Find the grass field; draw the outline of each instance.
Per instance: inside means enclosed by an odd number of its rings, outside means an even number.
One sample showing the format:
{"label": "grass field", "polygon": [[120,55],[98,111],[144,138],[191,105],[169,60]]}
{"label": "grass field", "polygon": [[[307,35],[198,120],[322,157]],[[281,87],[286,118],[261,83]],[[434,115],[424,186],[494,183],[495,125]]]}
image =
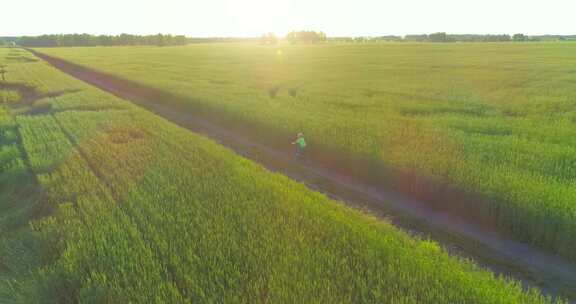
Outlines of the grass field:
{"label": "grass field", "polygon": [[374,160],[386,166],[446,181],[462,190],[483,195],[491,200],[483,207],[501,228],[512,232],[517,238],[576,260],[576,95],[575,44],[568,43],[502,44],[399,44],[292,46],[267,47],[248,44],[205,44],[182,47],[69,48],[41,49],[42,52],[188,98],[190,103],[238,120],[252,122],[271,132],[286,137],[303,130],[312,146],[322,146]]}
{"label": "grass field", "polygon": [[451,257],[434,242],[418,240],[384,222],[348,208],[280,175],[272,173],[222,147],[117,98],[60,73],[21,49],[0,49],[0,61],[9,65],[9,82],[35,89],[24,99],[0,104],[0,176],[2,191],[0,210],[0,303],[151,303],[260,302],[283,303],[295,302],[318,303],[551,303],[534,290],[524,292],[519,283],[498,278],[470,262]]}

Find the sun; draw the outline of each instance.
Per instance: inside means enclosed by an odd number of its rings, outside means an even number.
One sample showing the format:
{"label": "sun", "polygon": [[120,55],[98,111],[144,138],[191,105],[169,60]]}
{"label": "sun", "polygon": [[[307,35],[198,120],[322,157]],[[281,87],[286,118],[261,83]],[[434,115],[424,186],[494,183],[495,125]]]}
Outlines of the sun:
{"label": "sun", "polygon": [[290,29],[292,23],[291,0],[229,0],[227,6],[228,13],[234,23],[238,27],[236,30],[250,36],[256,36],[265,33],[271,32],[279,36],[285,35]]}

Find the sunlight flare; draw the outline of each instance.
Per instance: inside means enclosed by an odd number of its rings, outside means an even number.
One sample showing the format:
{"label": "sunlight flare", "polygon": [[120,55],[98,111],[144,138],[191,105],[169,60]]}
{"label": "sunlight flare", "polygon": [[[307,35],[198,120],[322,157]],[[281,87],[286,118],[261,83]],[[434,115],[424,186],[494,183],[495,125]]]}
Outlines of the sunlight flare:
{"label": "sunlight flare", "polygon": [[228,13],[231,17],[233,22],[239,27],[238,30],[246,35],[259,35],[263,33],[272,32],[278,36],[282,36],[289,32],[294,23],[294,17],[292,13],[292,9],[291,0],[247,0],[243,1],[235,0],[229,0],[227,6]]}

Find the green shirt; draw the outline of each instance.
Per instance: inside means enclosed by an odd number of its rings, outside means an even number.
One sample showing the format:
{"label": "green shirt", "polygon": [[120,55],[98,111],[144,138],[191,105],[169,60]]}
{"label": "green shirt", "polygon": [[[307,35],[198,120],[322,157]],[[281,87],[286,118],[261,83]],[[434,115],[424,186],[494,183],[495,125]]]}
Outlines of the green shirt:
{"label": "green shirt", "polygon": [[300,147],[300,148],[304,148],[306,147],[306,143],[304,138],[302,137],[301,137],[297,139],[296,142]]}

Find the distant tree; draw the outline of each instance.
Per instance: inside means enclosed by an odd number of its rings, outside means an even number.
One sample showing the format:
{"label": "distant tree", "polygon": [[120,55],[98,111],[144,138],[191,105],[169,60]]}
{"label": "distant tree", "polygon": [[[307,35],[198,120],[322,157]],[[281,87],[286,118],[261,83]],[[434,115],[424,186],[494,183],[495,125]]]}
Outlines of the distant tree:
{"label": "distant tree", "polygon": [[512,39],[514,40],[512,41],[526,41],[527,39],[527,38],[524,34],[518,33],[519,34],[514,34]]}
{"label": "distant tree", "polygon": [[429,41],[434,42],[448,42],[448,37],[446,33],[444,32],[439,32],[437,33],[433,33],[429,35],[428,34]]}
{"label": "distant tree", "polygon": [[109,46],[113,45],[113,40],[111,36],[101,35],[97,37],[96,36],[97,41],[97,45],[105,46]]}
{"label": "distant tree", "polygon": [[285,38],[288,41],[293,44],[295,44],[297,42],[296,39],[296,34],[293,30],[292,32],[288,33]]}
{"label": "distant tree", "polygon": [[286,38],[289,42],[294,44],[299,43],[309,44],[323,42],[327,40],[327,38],[326,34],[322,32],[308,31],[294,31],[289,33],[286,37]]}
{"label": "distant tree", "polygon": [[327,41],[336,42],[345,43],[349,42],[353,42],[353,38],[349,37],[330,37],[332,38],[327,38]]}
{"label": "distant tree", "polygon": [[155,37],[154,45],[159,46],[165,46],[167,38],[163,37],[165,36],[159,33]]}
{"label": "distant tree", "polygon": [[338,37],[330,38],[330,41],[343,42],[366,42],[389,41],[425,42],[498,42],[521,41],[558,41],[562,39],[567,40],[576,40],[576,35],[570,36],[550,35],[532,36],[528,36],[521,34],[514,35],[513,37],[507,34],[496,34],[498,35],[488,34],[484,35],[478,34],[448,34],[444,32],[438,32],[438,33],[415,35],[408,35],[403,38],[396,36],[364,37]]}
{"label": "distant tree", "polygon": [[[121,34],[120,37],[120,45],[137,45],[137,40],[134,38],[137,38],[133,35],[127,34]],[[153,37],[150,41],[150,44],[156,44],[157,42],[157,37]]]}
{"label": "distant tree", "polygon": [[531,36],[526,40],[536,42],[541,41],[546,39],[540,36]]}
{"label": "distant tree", "polygon": [[428,36],[427,34],[423,34],[421,35],[406,35],[405,38],[406,41],[417,42],[422,42],[429,41]]}
{"label": "distant tree", "polygon": [[382,36],[374,38],[374,40],[379,41],[402,41],[402,37],[398,36],[390,35],[386,35],[388,36]]}
{"label": "distant tree", "polygon": [[426,34],[420,35],[407,35],[404,39],[404,41],[423,42],[507,42],[512,40],[512,36],[505,34],[498,35],[494,35],[460,34],[449,34],[440,32],[438,33],[434,33],[427,35]]}
{"label": "distant tree", "polygon": [[261,36],[260,40],[260,44],[265,45],[275,45],[278,43],[278,39],[274,33],[269,32]]}
{"label": "distant tree", "polygon": [[159,34],[146,36],[141,36],[126,34],[122,34],[118,36],[108,36],[106,35],[94,36],[87,34],[68,34],[64,35],[45,35],[33,37],[21,37],[17,39],[16,44],[28,47],[47,47],[70,46],[95,46],[100,45],[104,46],[125,45],[155,45],[159,46],[170,45],[183,45],[188,43],[188,39],[184,36],[176,36]]}
{"label": "distant tree", "polygon": [[173,44],[178,45],[183,45],[187,44],[187,40],[186,36],[182,35],[178,35],[174,37],[174,39]]}

